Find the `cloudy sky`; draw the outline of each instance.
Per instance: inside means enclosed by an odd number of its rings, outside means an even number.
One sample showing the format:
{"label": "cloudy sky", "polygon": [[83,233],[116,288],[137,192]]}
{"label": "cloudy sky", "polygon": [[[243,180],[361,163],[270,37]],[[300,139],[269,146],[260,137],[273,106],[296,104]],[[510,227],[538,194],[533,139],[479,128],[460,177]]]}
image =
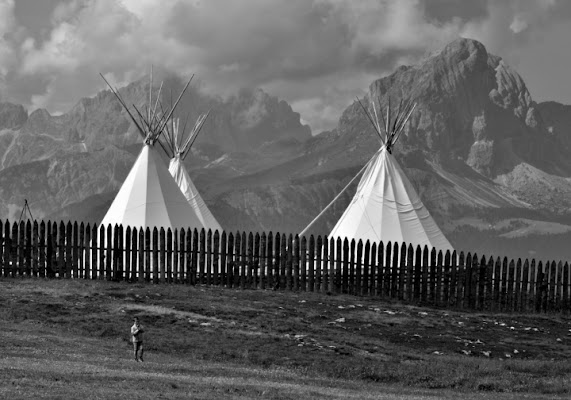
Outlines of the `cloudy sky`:
{"label": "cloudy sky", "polygon": [[53,113],[67,112],[81,97],[93,95],[105,87],[98,74],[102,72],[119,86],[148,74],[149,65],[161,66],[185,76],[196,72],[206,90],[222,95],[231,94],[241,87],[260,87],[271,94],[288,101],[316,133],[334,126],[344,108],[358,95],[363,95],[372,80],[390,74],[399,64],[411,64],[460,36],[481,40],[490,52],[501,56],[522,75],[536,101],[553,100],[571,104],[571,0],[200,0],[0,0],[0,100],[23,104],[29,109],[46,108]]}

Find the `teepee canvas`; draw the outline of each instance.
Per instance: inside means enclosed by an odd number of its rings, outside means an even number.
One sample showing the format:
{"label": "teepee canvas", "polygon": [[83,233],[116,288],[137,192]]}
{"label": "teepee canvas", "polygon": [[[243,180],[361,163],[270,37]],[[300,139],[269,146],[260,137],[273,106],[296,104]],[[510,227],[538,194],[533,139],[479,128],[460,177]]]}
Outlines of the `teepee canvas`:
{"label": "teepee canvas", "polygon": [[213,233],[217,230],[222,233],[222,228],[207,206],[205,202],[194,184],[183,163],[184,159],[188,156],[192,145],[196,139],[208,115],[208,113],[199,116],[191,132],[185,138],[185,126],[180,132],[180,119],[172,119],[170,128],[163,137],[166,141],[167,152],[170,152],[171,158],[169,165],[169,171],[192,209],[195,217],[206,230],[211,229]]}
{"label": "teepee canvas", "polygon": [[444,252],[453,248],[433,219],[395,158],[391,155],[392,149],[403,130],[416,105],[400,105],[396,117],[390,118],[390,101],[387,110],[386,118],[380,114],[384,124],[380,122],[372,100],[373,115],[359,102],[380,138],[381,148],[362,169],[363,175],[360,180],[356,192],[349,205],[328,236],[374,242],[405,243],[423,247],[426,245],[429,249],[435,248]]}
{"label": "teepee canvas", "polygon": [[171,109],[164,112],[157,112],[158,98],[153,108],[151,99],[152,77],[152,72],[148,104],[146,116],[133,106],[139,118],[136,119],[116,90],[104,79],[123,106],[134,123],[144,140],[144,145],[136,161],[103,219],[101,225],[108,225],[121,224],[125,227],[129,226],[139,228],[196,228],[200,229],[204,226],[197,217],[169,172],[166,165],[155,146],[164,130],[177,105],[189,84],[190,79],[175,104]]}

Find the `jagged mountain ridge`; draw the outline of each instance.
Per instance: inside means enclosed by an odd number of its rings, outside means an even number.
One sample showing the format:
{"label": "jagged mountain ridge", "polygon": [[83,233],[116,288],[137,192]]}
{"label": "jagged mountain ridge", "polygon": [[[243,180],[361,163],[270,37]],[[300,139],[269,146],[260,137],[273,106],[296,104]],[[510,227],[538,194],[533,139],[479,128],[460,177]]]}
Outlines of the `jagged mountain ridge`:
{"label": "jagged mountain ridge", "polygon": [[[400,98],[417,102],[417,109],[395,149],[395,155],[433,216],[457,248],[507,255],[510,250],[547,255],[550,236],[538,234],[557,233],[556,242],[567,232],[565,227],[570,225],[570,164],[564,153],[569,144],[571,127],[564,106],[557,103],[535,103],[520,76],[499,57],[488,54],[484,46],[476,41],[461,38],[417,65],[400,67],[394,73],[371,84],[368,91],[375,97],[380,96],[384,108],[389,97],[394,107]],[[214,115],[187,165],[197,186],[218,220],[229,230],[299,232],[337,194],[379,147],[378,138],[356,102],[342,113],[335,130],[312,137],[287,104],[259,91],[245,90],[231,98],[224,100],[193,91],[182,108],[196,114],[216,105]],[[93,98],[81,100],[75,108],[58,120],[67,121],[54,136],[66,144],[58,155],[43,156],[51,162],[84,150],[97,159],[94,151],[112,147],[125,153],[125,159],[134,160],[139,137],[109,92],[102,92]],[[113,175],[117,184],[84,193],[83,182],[76,184],[76,193],[60,203],[63,207],[44,211],[46,216],[99,221],[130,165],[128,161]],[[350,189],[314,227],[312,233],[327,234],[354,194]],[[122,89],[123,96],[142,102],[146,95],[146,82],[136,82]],[[2,143],[24,131],[10,128],[0,135],[0,154],[6,154]],[[17,194],[9,200],[13,207],[26,191],[12,185]],[[166,86],[180,87],[181,81],[173,81]],[[46,117],[44,113],[34,117],[38,121]]]}
{"label": "jagged mountain ridge", "polygon": [[[91,98],[82,99],[67,113],[53,117],[45,110],[36,110],[28,115],[24,107],[0,102],[0,182],[4,183],[0,190],[0,217],[16,219],[25,199],[28,199],[38,217],[82,218],[91,221],[99,221],[103,212],[126,176],[141,146],[142,139],[114,95],[108,89]],[[309,127],[301,124],[299,116],[288,104],[259,90],[245,90],[227,99],[207,95],[196,89],[191,89],[180,104],[177,117],[185,118],[190,113],[190,125],[199,114],[212,107],[212,113],[194,147],[190,158],[200,168],[226,157],[211,168],[213,175],[222,174],[226,177],[249,172],[297,151],[302,142],[312,136]],[[142,110],[148,95],[148,83],[141,79],[119,90],[127,104],[136,104]],[[183,86],[179,80],[168,76],[164,87],[178,93]],[[253,157],[251,153],[261,146],[267,149],[265,157]],[[162,102],[168,105],[170,90],[162,89]],[[61,172],[57,167],[77,162],[77,169],[69,167]],[[153,100],[158,93],[159,83],[154,88]],[[81,210],[81,216],[65,209]],[[77,178],[77,171],[82,171],[82,179]],[[226,162],[228,151],[234,155]],[[207,176],[202,182],[212,181]]]}

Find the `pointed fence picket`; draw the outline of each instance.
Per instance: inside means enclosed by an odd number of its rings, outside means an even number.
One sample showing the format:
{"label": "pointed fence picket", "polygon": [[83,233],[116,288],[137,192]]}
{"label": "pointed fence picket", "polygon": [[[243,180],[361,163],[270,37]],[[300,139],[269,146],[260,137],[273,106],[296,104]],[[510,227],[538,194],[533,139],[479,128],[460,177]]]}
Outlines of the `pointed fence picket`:
{"label": "pointed fence picket", "polygon": [[550,312],[570,313],[571,305],[571,267],[568,262],[542,261],[480,256],[474,253],[444,252],[403,243],[374,243],[335,238],[266,233],[241,232],[231,233],[190,229],[177,230],[124,228],[120,226],[99,227],[95,225],[57,221],[22,221],[18,224],[0,220],[0,277],[9,278],[26,277],[33,278],[98,279],[122,281],[224,286],[229,288],[286,290],[370,296],[394,299],[420,305],[499,312],[545,313]]}

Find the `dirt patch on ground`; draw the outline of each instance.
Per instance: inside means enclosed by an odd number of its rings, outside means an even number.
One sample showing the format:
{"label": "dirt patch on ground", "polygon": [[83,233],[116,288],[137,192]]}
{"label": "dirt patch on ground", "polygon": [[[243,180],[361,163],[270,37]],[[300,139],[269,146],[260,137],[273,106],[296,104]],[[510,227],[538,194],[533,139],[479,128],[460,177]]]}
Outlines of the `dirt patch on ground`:
{"label": "dirt patch on ground", "polygon": [[[410,387],[502,392],[568,394],[571,390],[569,359],[571,355],[571,317],[564,315],[526,315],[492,314],[420,307],[372,298],[361,298],[343,295],[333,296],[317,293],[225,289],[216,287],[116,283],[99,281],[17,280],[0,280],[0,322],[38,326],[47,331],[65,332],[80,341],[101,340],[120,344],[128,355],[131,319],[138,315],[146,329],[146,349],[151,354],[183,359],[187,362],[204,361],[279,370],[314,378],[353,380]],[[34,347],[29,340],[10,336],[11,343],[22,348]]]}

